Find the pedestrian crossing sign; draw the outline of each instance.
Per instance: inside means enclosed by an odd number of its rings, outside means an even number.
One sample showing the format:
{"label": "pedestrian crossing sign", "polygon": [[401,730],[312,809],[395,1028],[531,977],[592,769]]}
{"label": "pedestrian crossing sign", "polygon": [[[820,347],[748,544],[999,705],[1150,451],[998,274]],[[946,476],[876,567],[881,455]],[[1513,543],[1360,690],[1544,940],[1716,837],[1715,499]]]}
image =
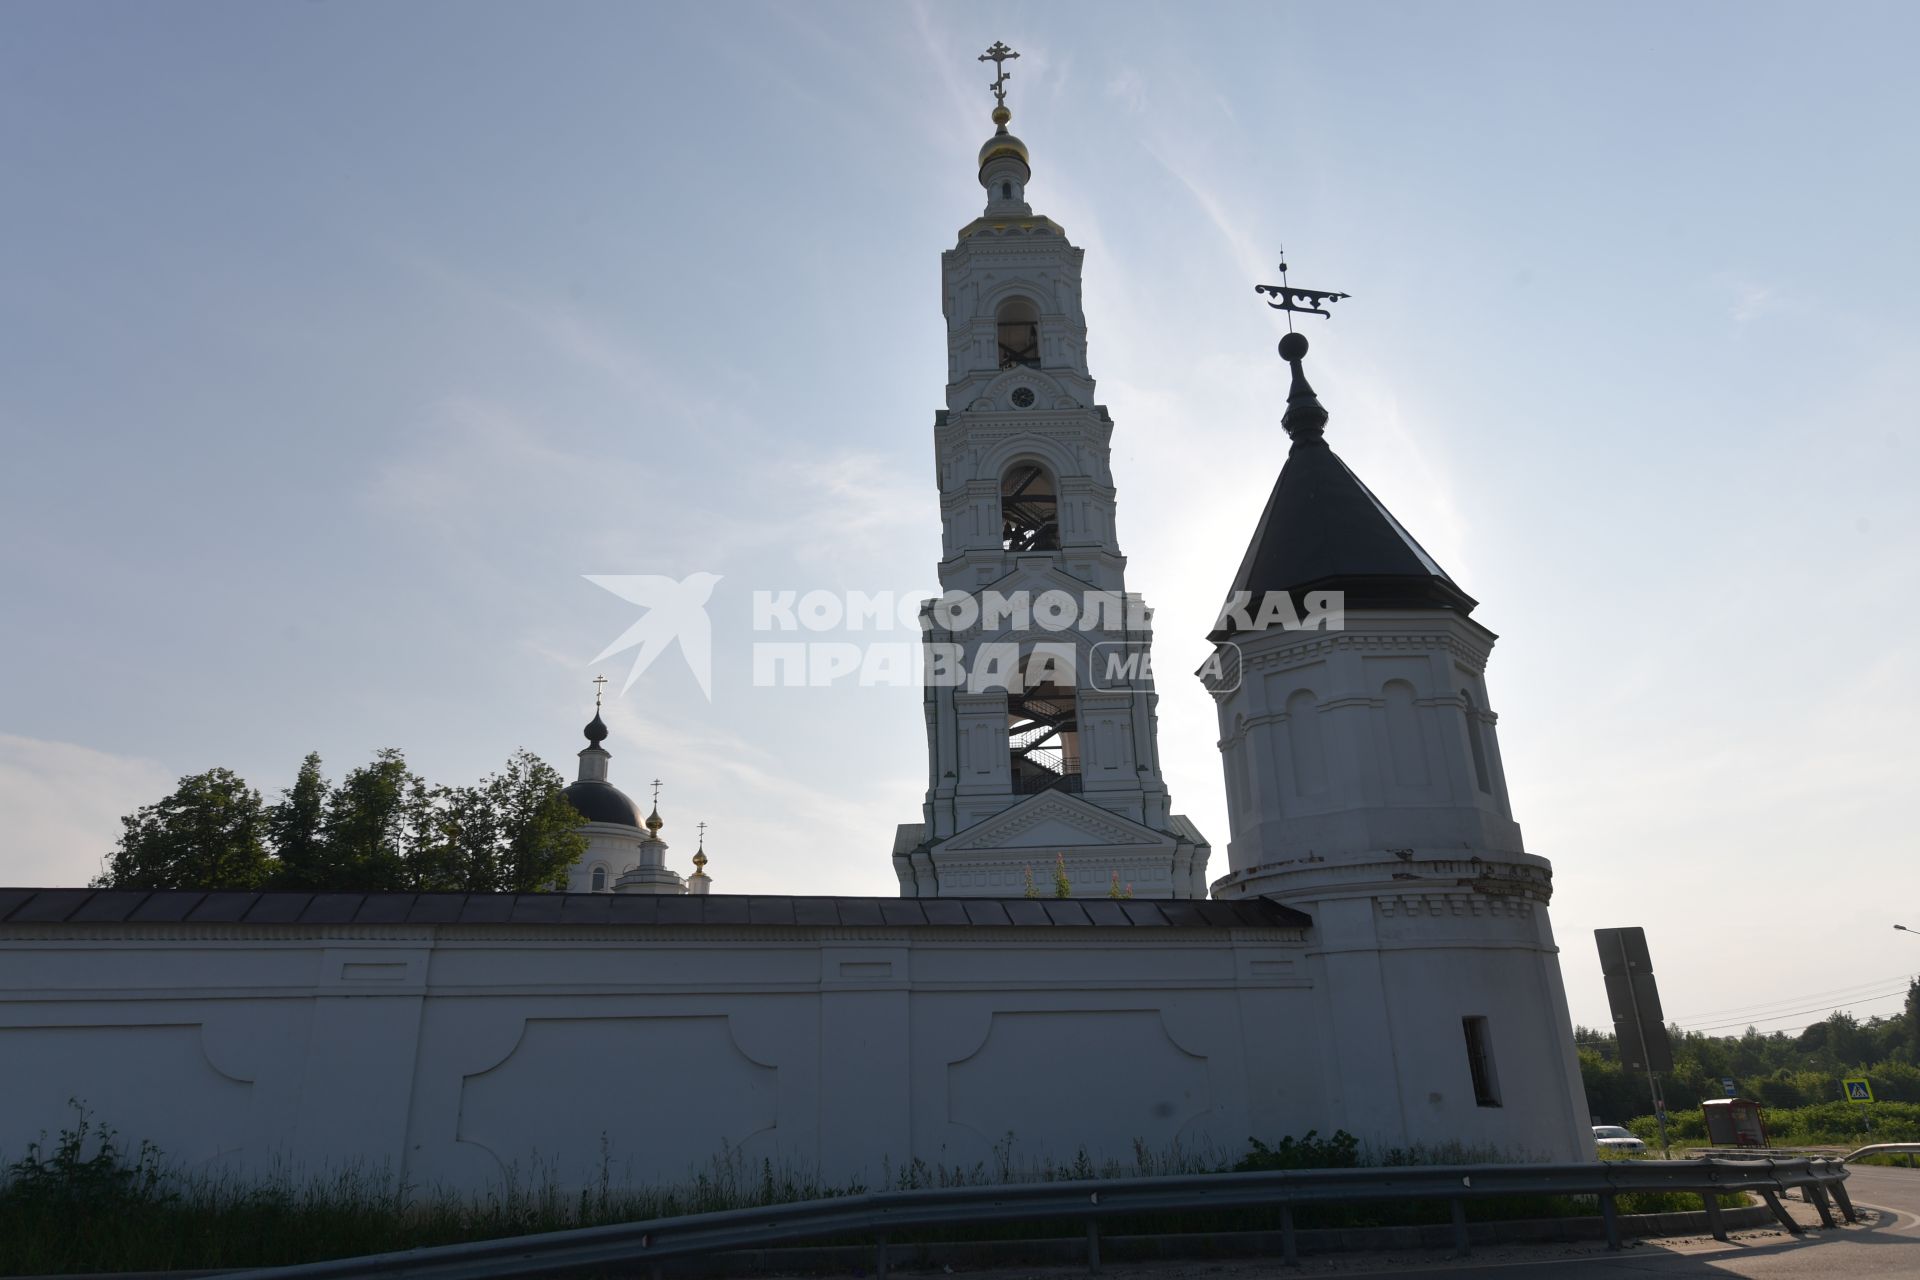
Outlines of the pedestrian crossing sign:
{"label": "pedestrian crossing sign", "polygon": [[1852,1102],[1869,1103],[1874,1101],[1868,1078],[1850,1078],[1843,1081],[1847,1099]]}

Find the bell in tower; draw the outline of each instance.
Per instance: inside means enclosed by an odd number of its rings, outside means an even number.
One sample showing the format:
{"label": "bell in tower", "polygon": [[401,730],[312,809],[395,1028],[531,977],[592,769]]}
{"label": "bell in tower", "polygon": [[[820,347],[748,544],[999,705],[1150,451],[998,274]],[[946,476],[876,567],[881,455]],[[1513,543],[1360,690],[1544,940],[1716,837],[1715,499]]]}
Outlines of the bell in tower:
{"label": "bell in tower", "polygon": [[893,856],[903,896],[1018,897],[1063,866],[1075,896],[1108,896],[1117,882],[1139,897],[1205,897],[1208,844],[1187,818],[1171,812],[1156,741],[1150,610],[1126,589],[1110,467],[1111,417],[1095,400],[1080,293],[1082,256],[1061,227],[1029,206],[1030,150],[1008,130],[1007,65],[1018,54],[998,42],[980,58],[995,64],[993,133],[979,151],[978,176],[988,202],[941,259],[949,357],[946,409],[935,414],[935,446],[943,526],[942,597],[923,606],[929,779],[921,821],[900,826]]}

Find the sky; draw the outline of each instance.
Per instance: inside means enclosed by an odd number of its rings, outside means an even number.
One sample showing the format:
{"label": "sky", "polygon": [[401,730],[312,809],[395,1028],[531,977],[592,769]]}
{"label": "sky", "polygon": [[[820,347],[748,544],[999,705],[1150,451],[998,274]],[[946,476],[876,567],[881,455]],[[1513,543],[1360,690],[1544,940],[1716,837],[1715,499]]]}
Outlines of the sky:
{"label": "sky", "polygon": [[[312,750],[335,777],[393,745],[432,781],[471,782],[527,746],[572,777],[595,674],[608,675],[613,780],[642,797],[655,777],[676,863],[704,820],[716,892],[894,894],[893,826],[918,819],[927,767],[918,687],[758,687],[751,669],[755,591],[931,593],[940,544],[931,432],[946,376],[938,256],[982,207],[973,156],[991,129],[982,48],[1011,43],[1013,127],[1034,153],[1029,199],[1083,247],[1091,366],[1109,411],[1128,583],[1154,606],[1162,761],[1175,803],[1214,841],[1213,875],[1230,869],[1214,709],[1191,671],[1285,453],[1277,319],[1255,298],[1285,245],[1294,283],[1353,295],[1310,333],[1330,443],[1472,596],[1498,641],[1487,674],[1516,818],[1555,871],[1553,919],[1575,1022],[1606,1025],[1593,928],[1644,925],[1669,1016],[1696,1030],[1795,1029],[1837,1006],[1892,1013],[1920,959],[1915,830],[1920,578],[1915,513],[1920,88],[1910,70],[1920,15],[1903,4],[1237,4],[41,3],[0,5],[0,883],[78,884],[96,874],[124,815],[195,771],[226,765],[273,797]],[[713,573],[711,695],[671,650],[624,688],[634,652],[595,660],[642,612],[587,576],[686,576]]]}

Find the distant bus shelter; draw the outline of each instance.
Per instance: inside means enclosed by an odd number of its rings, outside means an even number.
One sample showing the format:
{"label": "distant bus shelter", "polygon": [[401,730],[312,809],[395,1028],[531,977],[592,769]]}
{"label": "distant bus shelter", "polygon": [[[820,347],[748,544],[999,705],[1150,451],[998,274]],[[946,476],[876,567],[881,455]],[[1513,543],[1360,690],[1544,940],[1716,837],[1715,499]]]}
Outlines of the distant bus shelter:
{"label": "distant bus shelter", "polygon": [[1768,1142],[1759,1104],[1751,1100],[1738,1098],[1704,1100],[1702,1106],[1709,1143],[1716,1146],[1766,1147]]}

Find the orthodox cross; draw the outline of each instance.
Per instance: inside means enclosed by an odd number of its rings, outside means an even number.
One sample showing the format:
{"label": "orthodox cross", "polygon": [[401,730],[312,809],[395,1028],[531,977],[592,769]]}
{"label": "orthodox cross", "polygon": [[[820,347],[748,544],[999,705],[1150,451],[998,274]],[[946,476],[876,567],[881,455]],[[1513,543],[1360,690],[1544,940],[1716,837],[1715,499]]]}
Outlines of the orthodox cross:
{"label": "orthodox cross", "polygon": [[703,850],[704,842],[704,832],[708,825],[706,822],[702,821],[697,824],[697,828],[699,832],[699,845]]}
{"label": "orthodox cross", "polygon": [[[1291,313],[1298,312],[1315,314],[1330,318],[1330,312],[1322,308],[1350,296],[1345,293],[1292,287],[1287,284],[1287,266],[1282,248],[1279,265],[1282,281],[1280,285],[1255,285],[1256,293],[1269,295],[1268,303],[1270,307]],[[1290,313],[1288,319],[1289,332],[1293,332]]]}
{"label": "orthodox cross", "polygon": [[651,784],[653,791],[653,806],[657,811],[659,790],[662,784],[661,780],[655,779]]}
{"label": "orthodox cross", "polygon": [[603,676],[597,676],[591,681],[596,687],[596,712],[601,709],[602,702],[603,688],[608,682],[607,678]]}
{"label": "orthodox cross", "polygon": [[1002,42],[996,41],[987,52],[977,57],[979,61],[993,61],[996,65],[997,77],[989,86],[996,98],[997,106],[1004,107],[1006,94],[1005,83],[1011,77],[1004,67],[1005,61],[1019,58],[1019,54],[1011,49]]}

